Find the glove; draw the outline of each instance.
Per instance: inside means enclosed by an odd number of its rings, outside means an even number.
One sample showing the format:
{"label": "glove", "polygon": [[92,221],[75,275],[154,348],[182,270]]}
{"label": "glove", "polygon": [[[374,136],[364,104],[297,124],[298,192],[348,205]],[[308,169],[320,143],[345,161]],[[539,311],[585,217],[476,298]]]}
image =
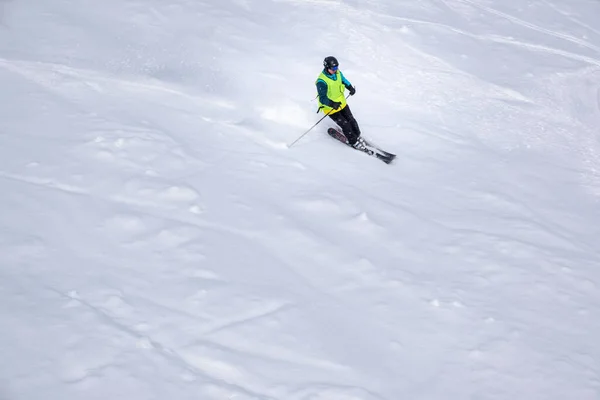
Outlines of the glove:
{"label": "glove", "polygon": [[331,103],[331,107],[336,110],[340,108],[341,104],[342,103],[338,102],[332,101]]}
{"label": "glove", "polygon": [[356,90],[353,86],[350,86],[346,89],[348,89],[351,96],[353,96],[355,94]]}

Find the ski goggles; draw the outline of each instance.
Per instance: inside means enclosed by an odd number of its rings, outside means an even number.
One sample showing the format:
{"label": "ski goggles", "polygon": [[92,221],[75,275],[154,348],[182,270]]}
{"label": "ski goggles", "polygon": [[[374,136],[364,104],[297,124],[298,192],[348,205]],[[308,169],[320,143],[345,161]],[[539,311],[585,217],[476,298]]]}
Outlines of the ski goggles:
{"label": "ski goggles", "polygon": [[339,67],[338,66],[334,66],[329,68],[332,69],[330,70],[337,71]]}

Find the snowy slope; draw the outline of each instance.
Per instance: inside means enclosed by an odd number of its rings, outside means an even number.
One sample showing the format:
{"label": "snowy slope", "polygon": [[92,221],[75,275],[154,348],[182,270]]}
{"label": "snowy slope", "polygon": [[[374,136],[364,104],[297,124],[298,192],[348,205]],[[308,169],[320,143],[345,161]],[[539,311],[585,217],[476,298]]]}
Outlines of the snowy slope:
{"label": "snowy slope", "polygon": [[[558,1],[402,0],[203,0],[3,1],[0,7],[0,399],[150,399],[323,400],[490,399],[591,400],[600,398],[600,53],[600,2],[589,0]],[[326,135],[326,120],[290,149],[286,146],[317,121],[314,83],[324,56],[334,54],[358,93],[348,101],[366,137],[399,155],[391,166],[341,146]]]}

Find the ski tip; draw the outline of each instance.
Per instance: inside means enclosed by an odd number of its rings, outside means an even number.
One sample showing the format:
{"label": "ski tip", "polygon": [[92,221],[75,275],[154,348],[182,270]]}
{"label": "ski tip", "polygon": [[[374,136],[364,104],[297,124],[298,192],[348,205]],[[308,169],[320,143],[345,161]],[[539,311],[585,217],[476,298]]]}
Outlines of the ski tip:
{"label": "ski tip", "polygon": [[376,157],[382,161],[387,164],[391,164],[395,157],[387,157],[383,155],[376,153]]}

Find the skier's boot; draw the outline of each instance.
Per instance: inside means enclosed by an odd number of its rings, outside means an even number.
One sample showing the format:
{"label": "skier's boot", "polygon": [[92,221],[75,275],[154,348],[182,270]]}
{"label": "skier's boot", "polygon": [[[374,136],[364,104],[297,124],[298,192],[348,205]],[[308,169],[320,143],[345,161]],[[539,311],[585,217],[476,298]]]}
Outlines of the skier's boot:
{"label": "skier's boot", "polygon": [[356,149],[360,150],[364,150],[366,149],[366,145],[363,138],[359,136],[356,142],[353,146]]}

